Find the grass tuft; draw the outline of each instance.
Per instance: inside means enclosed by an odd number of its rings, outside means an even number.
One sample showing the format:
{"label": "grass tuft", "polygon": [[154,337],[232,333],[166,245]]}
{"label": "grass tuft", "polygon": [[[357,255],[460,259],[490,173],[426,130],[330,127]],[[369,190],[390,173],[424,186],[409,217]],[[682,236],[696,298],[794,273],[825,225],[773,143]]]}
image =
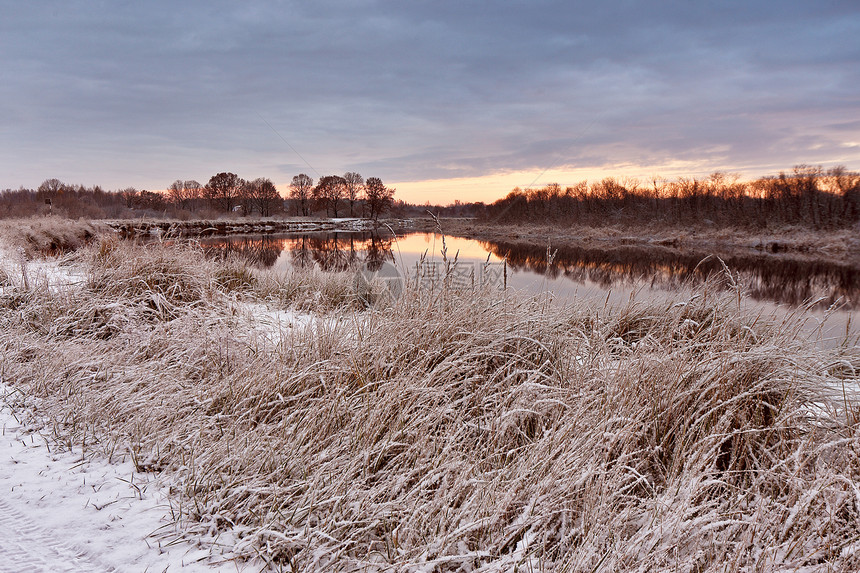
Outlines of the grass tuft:
{"label": "grass tuft", "polygon": [[109,233],[108,228],[97,223],[86,221],[72,221],[58,217],[50,216],[46,217],[35,217],[28,219],[17,219],[5,220],[0,231],[0,240],[13,250],[21,248],[29,259],[40,255],[55,256],[72,252]]}

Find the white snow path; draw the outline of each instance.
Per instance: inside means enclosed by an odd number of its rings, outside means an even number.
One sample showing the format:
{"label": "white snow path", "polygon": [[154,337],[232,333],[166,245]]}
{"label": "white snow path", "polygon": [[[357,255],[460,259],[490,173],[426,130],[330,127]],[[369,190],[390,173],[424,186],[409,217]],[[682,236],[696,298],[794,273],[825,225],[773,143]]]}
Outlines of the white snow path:
{"label": "white snow path", "polygon": [[249,572],[263,569],[263,563],[245,563],[229,561],[229,547],[223,548],[227,555],[221,556],[219,547],[211,551],[179,538],[170,519],[170,507],[166,497],[166,486],[157,475],[136,473],[130,461],[109,463],[103,457],[88,454],[83,456],[78,446],[71,452],[58,452],[45,437],[24,427],[3,400],[9,389],[0,385],[0,573],[45,572],[84,573],[165,572],[210,573],[214,571]]}
{"label": "white snow path", "polygon": [[3,558],[0,562],[0,573],[19,573],[25,571],[52,571],[74,573],[81,573],[105,571],[115,571],[95,563],[86,552],[69,546],[58,540],[51,538],[49,531],[39,526],[31,520],[11,507],[6,501],[0,499],[0,529],[3,533],[0,537],[0,554]]}

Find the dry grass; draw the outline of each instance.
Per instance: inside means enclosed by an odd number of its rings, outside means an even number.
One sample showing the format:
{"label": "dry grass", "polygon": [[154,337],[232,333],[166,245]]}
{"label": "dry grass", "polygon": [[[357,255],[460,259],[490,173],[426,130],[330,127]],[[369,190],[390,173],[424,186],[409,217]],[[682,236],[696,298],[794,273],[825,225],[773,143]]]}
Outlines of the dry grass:
{"label": "dry grass", "polygon": [[[51,419],[57,440],[68,447],[132,456],[141,471],[165,471],[178,479],[172,511],[184,529],[208,543],[232,543],[237,556],[261,554],[277,569],[340,571],[843,571],[860,569],[860,444],[857,437],[860,356],[855,343],[823,351],[799,337],[798,318],[776,324],[737,314],[733,297],[717,298],[705,291],[662,308],[635,303],[623,308],[561,307],[504,293],[407,293],[393,305],[370,310],[347,275],[296,274],[282,277],[242,271],[237,262],[209,262],[195,248],[104,244],[79,254],[89,273],[86,285],[64,291],[7,289],[0,300],[0,374]],[[307,309],[337,309],[329,318],[274,335],[247,322],[241,300]]]}
{"label": "dry grass", "polygon": [[358,281],[353,273],[343,272],[325,272],[316,268],[302,269],[294,268],[285,272],[257,271],[253,294],[276,308],[289,308],[304,312],[327,312],[346,309],[360,310],[372,302],[374,293],[367,292],[367,288]]}
{"label": "dry grass", "polygon": [[29,219],[18,219],[4,220],[0,228],[0,241],[12,250],[23,249],[27,258],[32,258],[38,255],[56,255],[73,251],[109,232],[106,226],[89,221],[72,221],[58,217],[37,217]]}

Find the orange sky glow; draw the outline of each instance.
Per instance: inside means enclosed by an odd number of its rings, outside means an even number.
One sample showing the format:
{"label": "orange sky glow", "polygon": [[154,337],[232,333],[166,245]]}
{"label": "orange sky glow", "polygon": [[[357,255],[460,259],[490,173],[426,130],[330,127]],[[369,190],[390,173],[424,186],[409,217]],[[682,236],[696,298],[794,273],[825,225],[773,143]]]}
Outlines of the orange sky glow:
{"label": "orange sky glow", "polygon": [[621,178],[634,178],[644,182],[654,179],[673,180],[684,177],[706,178],[716,171],[739,175],[744,180],[791,170],[794,165],[760,165],[741,168],[707,162],[685,161],[678,160],[650,166],[621,164],[590,168],[561,168],[544,171],[512,171],[477,177],[415,181],[385,182],[397,190],[394,198],[415,204],[448,205],[458,200],[464,203],[481,201],[489,204],[504,197],[515,188],[539,188],[551,183],[559,183],[562,187],[573,186],[581,181],[596,182],[608,177]]}

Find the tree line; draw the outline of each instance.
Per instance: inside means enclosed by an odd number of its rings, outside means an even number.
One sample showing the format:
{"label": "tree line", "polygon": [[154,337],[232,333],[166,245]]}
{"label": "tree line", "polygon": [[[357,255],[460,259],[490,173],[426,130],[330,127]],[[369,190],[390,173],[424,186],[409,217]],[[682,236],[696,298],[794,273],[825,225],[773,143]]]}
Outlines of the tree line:
{"label": "tree line", "polygon": [[537,189],[514,189],[505,197],[490,204],[455,202],[449,206],[414,205],[394,200],[394,190],[375,177],[365,179],[357,173],[323,176],[316,182],[304,172],[292,178],[286,199],[280,195],[269,178],[247,181],[228,171],[213,175],[205,185],[193,180],[177,180],[170,184],[166,193],[128,188],[109,192],[98,186],[69,185],[57,179],[47,179],[36,189],[0,190],[0,217],[21,217],[50,213],[76,218],[121,218],[145,216],[187,218],[284,214],[289,215],[361,216],[375,219],[386,213],[402,216],[424,216],[429,210],[440,216],[471,217],[500,222],[526,221],[592,225],[661,223],[679,225],[709,225],[760,228],[784,225],[799,225],[818,229],[843,228],[860,222],[860,174],[839,166],[826,170],[819,166],[800,165],[788,172],[744,182],[738,176],[717,172],[704,179],[685,177],[670,181],[654,178],[647,180],[609,177],[590,184],[585,181],[563,188],[556,182]]}
{"label": "tree line", "polygon": [[332,175],[321,177],[315,186],[312,178],[306,174],[300,174],[292,178],[289,195],[296,209],[296,215],[308,215],[315,206],[336,218],[346,211],[339,211],[340,206],[349,206],[349,217],[355,216],[359,213],[374,219],[392,208],[395,189],[386,187],[380,178],[370,177],[365,181],[359,173],[349,172],[341,176]]}
{"label": "tree line", "polygon": [[[341,207],[349,206],[349,216],[367,216],[376,219],[391,208],[395,189],[386,187],[380,178],[372,177],[365,180],[359,173],[348,172],[342,176],[330,175],[321,177],[315,186],[311,177],[303,173],[293,177],[290,187],[289,199],[295,215],[307,216],[323,212],[334,217],[345,214]],[[193,210],[195,205],[202,202],[220,213],[239,212],[244,216],[255,214],[266,216],[290,211],[290,205],[286,204],[271,180],[264,178],[247,181],[230,172],[223,172],[212,176],[205,186],[195,181],[176,181],[168,187],[168,196],[173,203],[187,210]]]}
{"label": "tree line", "polygon": [[657,223],[680,225],[708,225],[765,228],[769,226],[798,225],[816,229],[842,228],[856,224],[860,219],[860,174],[839,166],[826,170],[819,166],[799,165],[791,171],[746,182],[739,181],[739,176],[717,172],[705,179],[689,178],[667,181],[655,178],[648,181],[610,177],[591,184],[584,181],[564,188],[554,182],[539,189],[524,190],[516,188],[505,197],[481,209],[480,217],[495,221],[519,222],[526,221],[592,225]]}
{"label": "tree line", "polygon": [[97,185],[92,187],[65,183],[55,178],[45,180],[37,189],[0,190],[0,217],[25,217],[40,214],[54,214],[76,218],[120,218],[146,216],[174,217],[179,218],[258,215],[264,217],[281,214],[340,216],[348,210],[349,216],[364,216],[376,219],[392,209],[395,189],[385,186],[379,178],[371,177],[366,180],[358,173],[350,172],[342,176],[323,176],[315,186],[313,179],[303,173],[293,178],[287,200],[282,196],[269,178],[246,180],[231,172],[213,174],[205,185],[195,180],[176,180],[169,185],[165,193],[131,188],[107,191]]}

